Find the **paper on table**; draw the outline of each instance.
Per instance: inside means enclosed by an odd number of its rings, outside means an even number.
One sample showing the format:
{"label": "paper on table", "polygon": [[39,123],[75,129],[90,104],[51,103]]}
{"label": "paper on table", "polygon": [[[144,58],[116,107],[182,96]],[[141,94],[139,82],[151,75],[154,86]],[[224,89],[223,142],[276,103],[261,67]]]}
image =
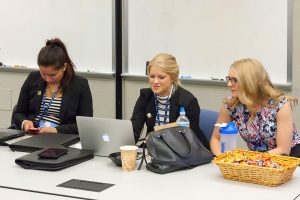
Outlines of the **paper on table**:
{"label": "paper on table", "polygon": [[25,139],[33,136],[34,135],[29,135],[27,134],[21,137],[15,138],[11,140],[4,142],[10,145],[11,144]]}

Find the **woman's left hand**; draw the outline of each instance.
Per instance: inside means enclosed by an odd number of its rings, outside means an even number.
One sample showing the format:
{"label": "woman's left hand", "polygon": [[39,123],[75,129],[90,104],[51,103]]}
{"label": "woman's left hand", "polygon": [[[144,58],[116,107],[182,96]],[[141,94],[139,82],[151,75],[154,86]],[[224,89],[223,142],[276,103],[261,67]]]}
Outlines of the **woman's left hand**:
{"label": "woman's left hand", "polygon": [[57,133],[57,129],[52,127],[44,127],[46,128],[41,128],[38,133]]}

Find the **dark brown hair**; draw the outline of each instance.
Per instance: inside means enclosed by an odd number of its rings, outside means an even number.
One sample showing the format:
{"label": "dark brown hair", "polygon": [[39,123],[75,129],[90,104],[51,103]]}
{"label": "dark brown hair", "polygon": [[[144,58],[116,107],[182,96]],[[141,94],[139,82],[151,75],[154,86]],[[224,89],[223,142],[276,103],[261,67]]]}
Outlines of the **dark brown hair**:
{"label": "dark brown hair", "polygon": [[64,44],[60,39],[56,38],[49,40],[46,41],[46,45],[41,49],[38,55],[37,62],[38,65],[43,67],[54,66],[58,69],[62,69],[66,66],[64,65],[67,64],[66,69],[63,76],[61,80],[61,85],[62,89],[65,89],[70,83],[75,74],[75,67],[69,56],[66,48]]}

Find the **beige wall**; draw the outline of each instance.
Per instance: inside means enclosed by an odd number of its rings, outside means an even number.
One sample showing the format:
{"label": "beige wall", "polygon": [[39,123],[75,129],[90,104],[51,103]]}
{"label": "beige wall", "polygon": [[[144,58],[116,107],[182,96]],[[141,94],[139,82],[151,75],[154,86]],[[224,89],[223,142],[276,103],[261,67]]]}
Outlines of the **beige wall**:
{"label": "beige wall", "polygon": [[[15,104],[16,104],[18,96],[19,96],[20,89],[22,85],[28,74],[26,73],[9,73],[1,72],[0,75],[0,92],[2,95],[0,96],[1,100],[0,119],[0,126],[1,128],[6,127],[10,125],[11,115],[12,109]],[[2,92],[6,90],[11,91],[8,93],[4,93]],[[5,102],[3,101],[6,100]]]}

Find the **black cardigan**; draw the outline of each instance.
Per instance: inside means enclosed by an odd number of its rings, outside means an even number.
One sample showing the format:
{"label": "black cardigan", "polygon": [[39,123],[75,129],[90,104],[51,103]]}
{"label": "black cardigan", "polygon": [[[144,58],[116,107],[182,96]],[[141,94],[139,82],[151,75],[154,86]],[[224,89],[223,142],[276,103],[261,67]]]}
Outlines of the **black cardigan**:
{"label": "black cardigan", "polygon": [[[92,96],[87,79],[84,78],[77,75],[75,75],[68,87],[63,90],[62,99],[60,110],[60,120],[61,124],[56,128],[59,133],[78,134],[78,130],[76,122],[76,116],[93,116]],[[31,72],[25,81],[21,89],[17,105],[13,117],[14,122],[20,130],[21,129],[21,125],[24,120],[28,120],[33,121],[34,117],[39,114],[43,94],[44,94],[46,86],[46,82],[42,78],[39,71],[34,71],[36,72]]]}
{"label": "black cardigan", "polygon": [[[186,90],[181,87],[178,87],[173,95],[170,99],[170,106],[169,123],[176,122],[179,115],[180,108],[182,105],[185,109],[186,115],[190,122],[190,127],[194,132],[199,139],[206,148],[210,149],[209,144],[205,136],[201,130],[199,126],[200,108],[197,100],[190,92]],[[155,104],[154,94],[150,88],[145,88],[140,90],[140,95],[135,105],[131,120],[133,128],[135,140],[137,142],[141,134],[145,121],[147,126],[147,133],[154,131],[155,121],[156,117]],[[151,115],[150,119],[148,113],[152,114]]]}

